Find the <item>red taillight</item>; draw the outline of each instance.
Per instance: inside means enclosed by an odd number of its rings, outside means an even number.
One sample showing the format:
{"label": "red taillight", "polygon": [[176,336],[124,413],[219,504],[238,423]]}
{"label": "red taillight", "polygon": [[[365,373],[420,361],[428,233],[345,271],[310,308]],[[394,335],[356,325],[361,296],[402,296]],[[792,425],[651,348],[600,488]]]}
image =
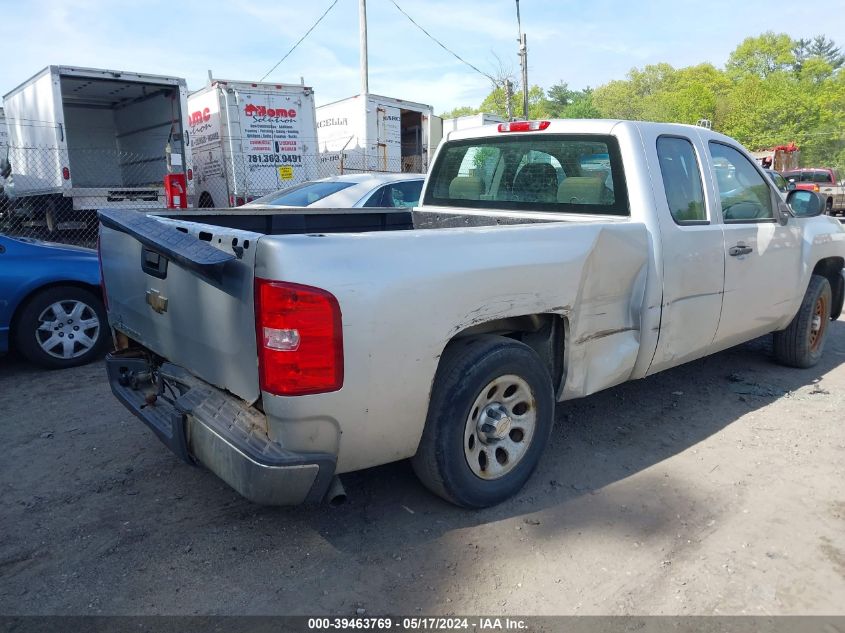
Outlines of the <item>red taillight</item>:
{"label": "red taillight", "polygon": [[97,248],[98,260],[99,265],[100,281],[101,292],[103,297],[104,305],[107,312],[109,310],[109,306],[104,277],[103,272],[102,258],[100,237],[98,234],[96,244]]}
{"label": "red taillight", "polygon": [[343,350],[341,312],[336,298],[326,290],[298,284],[272,281],[256,278],[255,297],[256,329],[261,390],[278,395],[293,396],[336,391],[343,385]]}
{"label": "red taillight", "polygon": [[501,123],[498,126],[498,132],[516,132],[537,131],[546,130],[552,122],[545,120],[543,121],[520,121]]}
{"label": "red taillight", "polygon": [[70,172],[68,167],[63,167],[62,170],[62,175],[64,180],[69,180],[70,178]]}
{"label": "red taillight", "polygon": [[193,179],[193,173],[192,169],[188,169],[187,172],[187,178],[189,181]]}

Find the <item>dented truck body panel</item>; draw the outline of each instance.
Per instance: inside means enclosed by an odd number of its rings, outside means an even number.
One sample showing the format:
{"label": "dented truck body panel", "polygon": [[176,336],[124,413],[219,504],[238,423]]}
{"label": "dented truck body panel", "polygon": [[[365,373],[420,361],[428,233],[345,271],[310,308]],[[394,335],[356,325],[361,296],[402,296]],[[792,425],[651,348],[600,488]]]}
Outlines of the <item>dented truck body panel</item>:
{"label": "dented truck body panel", "polygon": [[284,445],[311,446],[312,450],[337,451],[340,473],[414,455],[422,432],[431,387],[441,353],[450,340],[478,324],[511,317],[548,313],[565,318],[569,324],[569,359],[561,399],[586,395],[630,378],[638,356],[643,295],[647,272],[648,234],[643,225],[634,223],[561,223],[341,235],[263,237],[259,243],[256,270],[258,277],[291,279],[330,291],[338,300],[343,315],[345,380],[341,391],[310,396],[283,397],[264,394],[263,405],[268,417],[269,433]]}
{"label": "dented truck body panel", "polygon": [[[427,204],[412,210],[257,210],[251,213],[224,210],[182,215],[150,214],[159,222],[234,256],[213,276],[211,267],[170,260],[167,280],[140,271],[143,245],[119,227],[101,227],[101,251],[112,326],[154,357],[161,357],[261,412],[261,435],[277,454],[331,456],[318,462],[320,485],[309,490],[286,469],[283,476],[296,483],[298,496],[317,497],[328,480],[325,470],[342,473],[414,456],[421,438],[440,357],[451,340],[481,332],[506,332],[512,322],[553,322],[563,341],[553,348],[557,400],[579,398],[632,379],[641,378],[786,326],[796,313],[817,262],[845,256],[845,228],[831,218],[794,218],[780,205],[770,223],[726,224],[707,143],[736,144],[729,138],[692,126],[611,121],[552,121],[548,134],[606,134],[615,138],[624,168],[627,216]],[[256,278],[289,282],[325,290],[338,300],[343,334],[343,385],[337,391],[297,396],[278,396],[259,389],[253,284]],[[678,224],[671,214],[655,143],[664,136],[685,138],[694,149],[707,219],[694,224]],[[487,130],[455,131],[439,148],[421,199],[425,199],[439,161],[451,142],[498,134]],[[732,257],[729,251],[740,238],[754,245],[751,255]],[[779,194],[765,177],[774,200],[781,205]],[[258,491],[252,497],[275,498],[272,492]],[[159,313],[162,298],[167,298],[167,310]],[[288,464],[318,463],[305,458]]]}

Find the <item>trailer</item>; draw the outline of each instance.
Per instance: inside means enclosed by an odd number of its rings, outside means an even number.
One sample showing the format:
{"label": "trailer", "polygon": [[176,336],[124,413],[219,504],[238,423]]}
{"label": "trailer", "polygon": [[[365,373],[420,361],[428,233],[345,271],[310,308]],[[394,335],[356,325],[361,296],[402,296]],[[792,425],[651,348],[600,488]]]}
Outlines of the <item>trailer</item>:
{"label": "trailer", "polygon": [[[96,210],[101,208],[186,206],[193,189],[190,138],[185,124],[187,109],[187,87],[185,79],[130,72],[62,66],[48,66],[3,97],[9,135],[9,150],[15,199],[15,216],[21,224],[47,227],[50,232],[62,229],[89,229],[96,226]],[[177,204],[166,204],[165,177],[178,194]]]}
{"label": "trailer", "polygon": [[763,168],[771,169],[780,173],[797,169],[800,161],[800,149],[796,146],[794,142],[784,145],[780,145],[773,148],[752,152],[755,159]]}
{"label": "trailer", "polygon": [[434,115],[432,106],[373,94],[362,94],[317,107],[317,132],[320,151],[321,173],[325,176],[347,173],[374,172],[401,173],[425,173],[443,134],[442,119]]}
{"label": "trailer", "polygon": [[269,193],[319,177],[315,105],[313,89],[303,84],[281,84],[208,79],[208,86],[188,95],[189,123],[193,145],[197,207],[235,207]]}
{"label": "trailer", "polygon": [[505,122],[505,119],[495,114],[485,113],[443,119],[443,136],[447,137],[449,133],[454,131],[479,127],[487,125],[493,125]]}

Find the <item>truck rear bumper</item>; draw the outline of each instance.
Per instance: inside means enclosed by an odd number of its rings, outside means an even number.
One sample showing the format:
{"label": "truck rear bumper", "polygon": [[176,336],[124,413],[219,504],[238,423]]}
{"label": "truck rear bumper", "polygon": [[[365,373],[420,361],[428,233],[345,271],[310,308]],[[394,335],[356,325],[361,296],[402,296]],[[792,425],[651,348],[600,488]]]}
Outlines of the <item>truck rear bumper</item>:
{"label": "truck rear bumper", "polygon": [[322,501],[329,487],[335,470],[336,456],[325,453],[307,453],[290,451],[267,437],[262,413],[235,397],[196,378],[180,367],[165,363],[155,372],[147,357],[117,352],[109,355],[106,362],[109,382],[113,393],[128,409],[151,429],[162,442],[185,462],[202,464],[246,498],[256,503],[268,505],[290,505]]}

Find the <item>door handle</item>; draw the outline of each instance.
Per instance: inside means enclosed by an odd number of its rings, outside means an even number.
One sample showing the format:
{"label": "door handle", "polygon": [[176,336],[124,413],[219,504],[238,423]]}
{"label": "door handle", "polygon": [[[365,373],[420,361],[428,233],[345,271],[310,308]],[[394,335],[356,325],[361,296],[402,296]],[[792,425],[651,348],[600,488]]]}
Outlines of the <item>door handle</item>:
{"label": "door handle", "polygon": [[740,256],[749,254],[753,252],[753,248],[745,245],[744,243],[739,243],[729,249],[729,256]]}

